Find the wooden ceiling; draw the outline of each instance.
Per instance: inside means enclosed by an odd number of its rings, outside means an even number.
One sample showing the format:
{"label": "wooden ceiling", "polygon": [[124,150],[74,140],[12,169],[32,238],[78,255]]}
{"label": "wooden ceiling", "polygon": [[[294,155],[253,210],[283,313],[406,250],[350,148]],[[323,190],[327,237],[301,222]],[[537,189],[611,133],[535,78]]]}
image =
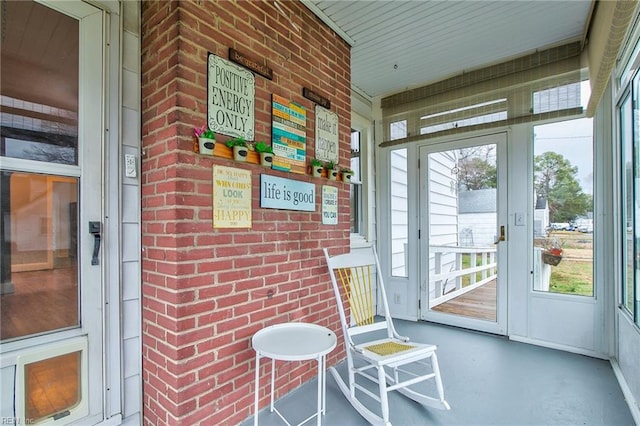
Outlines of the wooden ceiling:
{"label": "wooden ceiling", "polygon": [[430,0],[401,1],[397,0],[373,1],[321,0],[302,0],[323,17],[338,27],[353,41],[352,54],[352,86],[370,97],[384,96],[432,83],[476,69],[495,64],[553,46],[584,39],[594,4],[593,0],[517,1],[452,1]]}

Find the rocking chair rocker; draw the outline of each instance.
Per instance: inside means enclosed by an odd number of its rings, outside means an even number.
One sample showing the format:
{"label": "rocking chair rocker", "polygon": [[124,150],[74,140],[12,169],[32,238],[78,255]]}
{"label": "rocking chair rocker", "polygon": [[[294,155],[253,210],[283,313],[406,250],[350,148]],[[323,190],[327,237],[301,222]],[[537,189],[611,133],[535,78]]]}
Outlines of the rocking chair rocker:
{"label": "rocking chair rocker", "polygon": [[[325,247],[324,252],[329,269],[343,330],[348,368],[348,383],[345,382],[333,366],[330,370],[340,389],[356,410],[369,422],[374,425],[391,425],[389,418],[388,393],[395,390],[418,403],[438,409],[449,410],[449,404],[445,401],[443,388],[436,353],[437,346],[412,342],[397,333],[391,319],[377,254],[374,247],[365,249],[353,249],[351,253],[331,257]],[[435,382],[437,397],[430,396],[409,387],[432,378]],[[361,402],[362,394],[379,402],[381,415],[374,413]],[[386,330],[386,338],[356,344],[353,337],[360,341],[373,332],[380,334],[379,330]],[[378,384],[378,395],[356,381],[357,375]],[[376,300],[381,300],[384,310],[384,321],[374,322]],[[340,286],[350,309],[351,323],[348,323],[343,305]],[[376,273],[380,298],[376,298],[373,273]]]}

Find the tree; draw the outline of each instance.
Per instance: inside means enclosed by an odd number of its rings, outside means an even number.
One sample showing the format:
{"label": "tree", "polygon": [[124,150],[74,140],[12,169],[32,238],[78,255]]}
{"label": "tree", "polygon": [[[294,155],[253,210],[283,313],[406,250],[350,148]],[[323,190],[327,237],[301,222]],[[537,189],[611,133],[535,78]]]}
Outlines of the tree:
{"label": "tree", "polygon": [[493,152],[494,145],[485,145],[485,146],[466,148],[458,151],[457,174],[459,190],[476,190],[490,188],[495,188],[497,183],[497,173],[495,163],[495,156]]}
{"label": "tree", "polygon": [[560,154],[552,152],[546,152],[534,158],[535,186],[537,194],[545,196],[549,207],[550,222],[568,222],[584,215],[592,209],[592,197],[588,194],[583,193],[580,185],[576,178],[578,168],[574,166]]}

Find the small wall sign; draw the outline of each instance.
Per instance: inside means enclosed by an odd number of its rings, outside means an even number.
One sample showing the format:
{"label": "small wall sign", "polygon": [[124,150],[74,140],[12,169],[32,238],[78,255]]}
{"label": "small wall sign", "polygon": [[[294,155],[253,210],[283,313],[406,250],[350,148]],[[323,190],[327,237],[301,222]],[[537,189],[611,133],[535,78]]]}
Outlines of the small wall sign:
{"label": "small wall sign", "polygon": [[335,187],[327,185],[322,185],[322,223],[326,225],[338,225],[338,189]]}
{"label": "small wall sign", "polygon": [[315,107],[315,144],[316,158],[325,161],[329,161],[338,162],[338,115],[318,105]]}
{"label": "small wall sign", "polygon": [[253,73],[246,69],[213,54],[209,52],[208,61],[208,114],[207,121],[209,128],[215,132],[248,140],[254,140],[255,78]]}
{"label": "small wall sign", "polygon": [[302,211],[315,211],[315,184],[277,177],[265,174],[261,174],[260,204],[261,208],[267,208]]}
{"label": "small wall sign", "polygon": [[306,98],[327,109],[330,109],[331,105],[331,103],[329,99],[325,97],[324,97],[308,88],[304,87],[303,90],[303,96]]}
{"label": "small wall sign", "polygon": [[273,78],[273,73],[272,69],[266,66],[259,63],[255,60],[248,57],[234,49],[230,47],[229,52],[229,60],[230,60],[252,71],[257,73],[270,80],[274,79]]}
{"label": "small wall sign", "polygon": [[252,192],[251,171],[229,167],[221,166],[213,166],[213,228],[252,228]]}

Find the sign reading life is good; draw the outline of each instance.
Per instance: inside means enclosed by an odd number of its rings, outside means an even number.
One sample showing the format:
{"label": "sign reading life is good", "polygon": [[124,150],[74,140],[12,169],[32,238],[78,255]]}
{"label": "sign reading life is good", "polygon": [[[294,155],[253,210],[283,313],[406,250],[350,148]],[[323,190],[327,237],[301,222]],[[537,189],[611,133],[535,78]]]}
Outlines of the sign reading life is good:
{"label": "sign reading life is good", "polygon": [[236,137],[241,137],[247,140],[254,140],[255,76],[248,70],[213,54],[209,52],[208,61],[208,111],[207,124],[214,132]]}
{"label": "sign reading life is good", "polygon": [[323,161],[332,161],[337,164],[338,160],[338,115],[318,105],[315,108],[315,118],[316,158]]}
{"label": "sign reading life is good", "polygon": [[302,211],[315,211],[315,184],[261,174],[260,204],[261,208],[267,208]]}

